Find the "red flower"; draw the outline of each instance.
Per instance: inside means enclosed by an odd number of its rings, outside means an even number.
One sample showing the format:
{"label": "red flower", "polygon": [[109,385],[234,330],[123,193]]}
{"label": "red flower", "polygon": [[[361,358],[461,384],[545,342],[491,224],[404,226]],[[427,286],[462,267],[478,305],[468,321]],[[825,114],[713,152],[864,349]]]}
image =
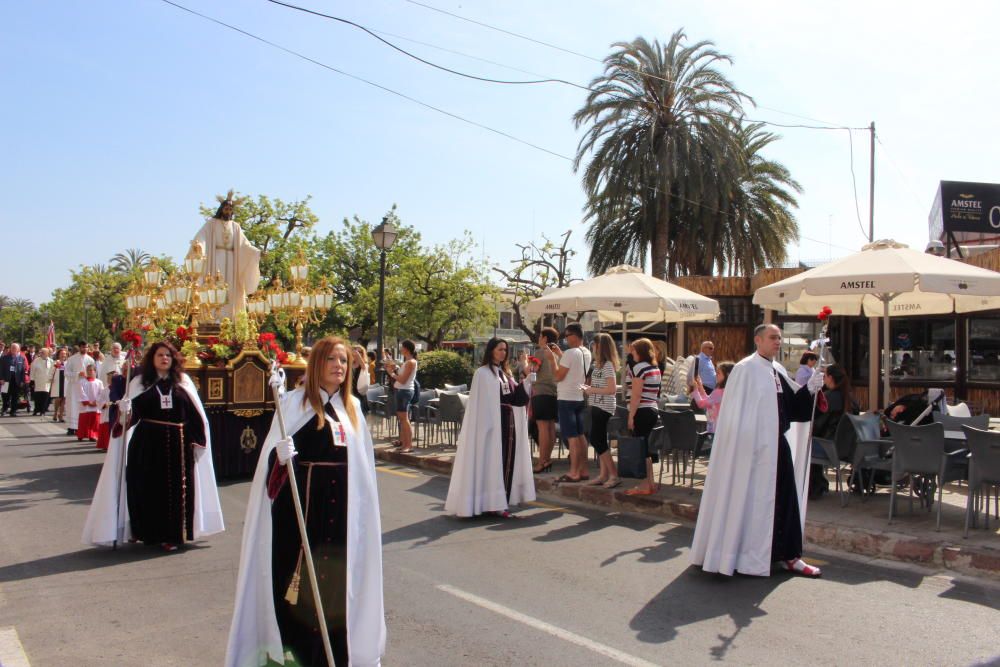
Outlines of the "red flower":
{"label": "red flower", "polygon": [[274,341],[276,337],[274,333],[268,332],[261,332],[258,337],[258,343],[262,345],[266,345],[272,341]]}
{"label": "red flower", "polygon": [[534,365],[540,366],[541,364],[541,360],[534,356],[529,356],[527,361],[531,364],[536,364]]}
{"label": "red flower", "polygon": [[183,342],[187,341],[189,337],[189,333],[188,329],[183,326],[179,326],[175,331],[175,333],[179,339]]}
{"label": "red flower", "polygon": [[219,338],[217,337],[211,336],[207,338],[207,343],[209,346],[218,344],[219,342]]}
{"label": "red flower", "polygon": [[288,356],[286,352],[278,350],[276,357],[277,361],[281,364],[286,364],[288,361]]}

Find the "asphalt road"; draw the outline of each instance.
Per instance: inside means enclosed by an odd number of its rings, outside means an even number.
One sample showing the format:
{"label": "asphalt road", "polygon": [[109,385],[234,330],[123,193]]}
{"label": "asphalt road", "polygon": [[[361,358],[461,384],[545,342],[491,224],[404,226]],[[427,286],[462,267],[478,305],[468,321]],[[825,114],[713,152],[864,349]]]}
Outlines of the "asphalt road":
{"label": "asphalt road", "polygon": [[[519,519],[454,519],[441,515],[448,478],[400,467],[380,466],[388,642],[385,666],[516,665],[694,665],[723,661],[736,664],[880,664],[943,665],[1000,664],[1000,642],[996,641],[1000,590],[992,584],[958,581],[899,566],[812,553],[825,569],[822,580],[804,580],[781,573],[766,579],[707,575],[686,565],[691,527],[577,507],[536,504],[521,511]],[[218,665],[222,662],[233,598],[247,482],[229,483],[220,489],[228,531],[173,555],[135,545],[116,551],[83,547],[78,538],[104,455],[36,418],[0,419],[0,666],[15,667],[22,651],[33,667],[108,665]]]}

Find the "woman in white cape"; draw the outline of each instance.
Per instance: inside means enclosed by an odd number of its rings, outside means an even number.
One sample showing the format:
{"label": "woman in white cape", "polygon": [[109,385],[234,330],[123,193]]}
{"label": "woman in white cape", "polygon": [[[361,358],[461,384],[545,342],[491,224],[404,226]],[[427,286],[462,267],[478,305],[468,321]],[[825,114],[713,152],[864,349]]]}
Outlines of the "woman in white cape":
{"label": "woman in white cape", "polygon": [[337,338],[327,336],[312,347],[304,385],[284,396],[280,404],[287,436],[283,439],[277,416],[263,445],[251,489],[245,521],[235,604],[225,663],[226,667],[258,667],[272,662],[283,665],[287,649],[300,665],[326,665],[299,534],[284,462],[294,460],[311,551],[319,577],[319,587],[336,666],[380,666],[386,635],[383,604],[380,518],[372,440],[358,402],[351,392],[351,357],[349,345]]}
{"label": "woman in white cape", "polygon": [[[137,411],[119,435],[112,437],[83,531],[82,542],[89,545],[109,546],[134,539],[128,508],[129,491],[125,473],[129,453],[140,445],[132,439],[148,437],[150,429],[141,421],[145,418],[183,423],[187,429],[185,446],[189,446],[193,457],[193,484],[186,487],[194,489],[193,512],[173,512],[186,524],[177,536],[181,544],[186,538],[199,539],[224,530],[223,518],[216,484],[212,457],[210,432],[205,412],[193,382],[181,370],[184,360],[169,343],[161,342],[152,345],[146,353],[138,373],[129,384],[126,395],[118,404],[121,419],[126,419],[134,400],[137,405],[152,403],[154,409]],[[174,430],[185,431],[172,426],[162,426],[152,430],[156,436],[174,438]],[[154,407],[166,405],[163,395],[178,406],[157,411]],[[193,413],[179,417],[182,402],[185,408],[193,408]],[[169,551],[179,542],[161,541]],[[135,535],[143,540],[147,535]],[[161,386],[172,385],[170,390]]]}
{"label": "woman in white cape", "polygon": [[509,518],[509,506],[532,501],[536,498],[525,407],[530,399],[530,380],[516,384],[506,366],[508,347],[505,341],[493,337],[487,344],[481,366],[475,372],[458,441],[445,509],[450,514],[468,518],[488,511]]}

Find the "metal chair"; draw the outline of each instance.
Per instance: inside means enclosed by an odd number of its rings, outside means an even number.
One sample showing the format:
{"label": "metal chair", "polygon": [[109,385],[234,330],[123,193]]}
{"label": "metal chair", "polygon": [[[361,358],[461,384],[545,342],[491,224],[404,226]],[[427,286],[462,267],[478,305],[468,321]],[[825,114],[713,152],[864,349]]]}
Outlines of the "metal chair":
{"label": "metal chair", "polygon": [[814,437],[812,442],[823,450],[820,456],[814,448],[812,452],[811,463],[834,469],[836,491],[840,496],[842,508],[849,502],[842,481],[843,462],[851,461],[852,448],[855,440],[855,433],[851,423],[842,416],[838,423],[833,439]]}
{"label": "metal chair", "polygon": [[[936,529],[940,530],[942,489],[947,482],[968,478],[967,452],[963,450],[950,453],[946,451],[943,424],[935,423],[922,426],[910,426],[890,421],[889,426],[892,442],[892,485],[889,509],[889,523],[893,519],[898,482],[909,476],[909,493],[911,513],[913,505],[914,475],[919,475],[936,483],[937,503]],[[934,488],[926,484],[920,500],[930,510]]]}
{"label": "metal chair", "polygon": [[[424,440],[424,446],[428,446],[427,439],[427,433],[428,428],[439,424],[440,422],[437,412],[429,402],[437,396],[435,390],[424,390],[420,392],[416,405],[411,404],[410,409],[410,421],[414,428],[414,440]],[[423,432],[423,437],[421,438],[421,432]]]}
{"label": "metal chair", "polygon": [[451,385],[446,383],[444,385],[444,391],[447,393],[459,393],[468,391],[468,384]]}
{"label": "metal chair", "polygon": [[441,426],[448,429],[451,436],[447,444],[455,444],[457,440],[459,430],[463,421],[465,412],[465,407],[459,395],[455,393],[442,393],[439,397],[438,411],[437,416]]}
{"label": "metal chair", "polygon": [[[852,470],[848,485],[856,485],[863,493],[870,488],[871,493],[875,493],[876,483],[875,472],[882,471],[888,473],[891,479],[892,461],[887,455],[892,443],[881,438],[879,415],[872,413],[860,415],[844,414],[852,428],[853,437],[846,447],[846,456],[851,462]],[[866,470],[870,471],[870,483],[865,483],[862,473]]]}
{"label": "metal chair", "polygon": [[[995,514],[1000,520],[1000,433],[963,426],[969,451],[969,470],[968,475],[969,487],[967,499],[964,535],[967,539],[971,519],[974,526],[977,522],[979,507],[984,504],[985,513],[984,528],[989,529],[989,493],[992,486],[995,503]],[[982,490],[986,485],[985,503],[982,503]]]}
{"label": "metal chair", "polygon": [[948,415],[938,412],[933,412],[932,415],[934,423],[941,423],[946,431],[960,431],[965,425],[980,430],[988,430],[990,417],[987,413],[975,416],[967,417]]}
{"label": "metal chair", "polygon": [[694,467],[696,459],[701,455],[706,433],[699,431],[694,412],[690,410],[681,411],[659,411],[661,421],[666,431],[666,435],[669,440],[668,446],[673,455],[674,461],[674,467],[672,477],[672,483],[676,483],[677,474],[678,454],[681,458],[681,471],[680,478],[682,485],[687,471],[688,456],[691,455],[691,463],[690,486],[694,486]]}

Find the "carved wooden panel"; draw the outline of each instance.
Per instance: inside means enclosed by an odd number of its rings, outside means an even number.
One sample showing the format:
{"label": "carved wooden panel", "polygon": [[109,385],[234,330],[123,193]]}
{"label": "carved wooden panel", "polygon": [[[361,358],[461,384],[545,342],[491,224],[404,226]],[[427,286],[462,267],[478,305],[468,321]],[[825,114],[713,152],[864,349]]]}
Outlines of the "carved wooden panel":
{"label": "carved wooden panel", "polygon": [[222,377],[214,377],[208,379],[208,400],[213,401],[222,401],[224,397],[224,382]]}
{"label": "carved wooden panel", "polygon": [[248,363],[233,371],[233,403],[237,404],[248,403],[263,403],[265,394],[265,371],[255,365]]}

